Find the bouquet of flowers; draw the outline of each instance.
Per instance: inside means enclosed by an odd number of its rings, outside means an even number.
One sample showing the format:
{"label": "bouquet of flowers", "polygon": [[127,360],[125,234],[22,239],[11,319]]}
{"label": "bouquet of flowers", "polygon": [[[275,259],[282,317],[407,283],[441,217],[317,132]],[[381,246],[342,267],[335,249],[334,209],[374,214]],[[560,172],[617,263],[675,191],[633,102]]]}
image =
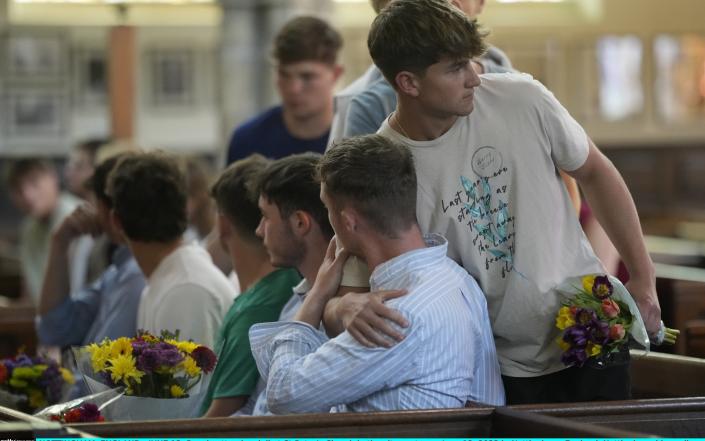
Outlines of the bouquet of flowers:
{"label": "bouquet of flowers", "polygon": [[178,336],[164,331],[160,337],[141,331],[136,338],[123,337],[113,340],[106,339],[99,344],[92,344],[80,350],[78,367],[82,372],[90,388],[94,391],[121,388],[124,394],[122,399],[105,408],[107,418],[111,420],[178,418],[194,416],[206,388],[202,380],[203,376],[214,369],[217,357],[211,349],[191,341],[178,341]]}
{"label": "bouquet of flowers", "polygon": [[74,378],[69,370],[59,367],[55,361],[41,357],[30,357],[25,354],[21,354],[13,358],[0,360],[0,403],[5,406],[30,413],[46,406],[60,401],[65,385],[74,383]]}
{"label": "bouquet of flowers", "polygon": [[[598,366],[605,366],[615,361],[619,354],[628,351],[630,340],[648,350],[650,343],[642,318],[631,296],[619,281],[606,275],[589,275],[581,278],[581,287],[573,287],[577,291],[559,310],[556,319],[556,327],[562,332],[557,342],[563,351],[561,360],[565,365],[582,367],[588,361]],[[662,322],[661,342],[674,343],[679,331],[664,327]]]}
{"label": "bouquet of flowers", "polygon": [[101,422],[105,421],[97,405],[93,403],[86,402],[76,406],[65,410],[57,414],[50,415],[50,421],[57,421],[63,423],[84,423]]}

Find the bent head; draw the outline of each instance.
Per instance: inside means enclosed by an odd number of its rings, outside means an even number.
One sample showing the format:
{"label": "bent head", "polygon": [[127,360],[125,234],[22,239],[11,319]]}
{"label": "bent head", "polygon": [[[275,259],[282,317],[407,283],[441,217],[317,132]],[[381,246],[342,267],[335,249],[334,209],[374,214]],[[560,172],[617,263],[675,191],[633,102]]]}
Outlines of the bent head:
{"label": "bent head", "polygon": [[362,240],[369,240],[369,235],[365,236],[361,233],[369,231],[376,235],[394,239],[417,225],[416,210],[417,181],[412,154],[407,147],[396,143],[380,135],[366,135],[342,140],[324,154],[318,169],[318,177],[321,183],[320,196],[328,209],[330,220],[338,239],[351,253],[359,255]]}

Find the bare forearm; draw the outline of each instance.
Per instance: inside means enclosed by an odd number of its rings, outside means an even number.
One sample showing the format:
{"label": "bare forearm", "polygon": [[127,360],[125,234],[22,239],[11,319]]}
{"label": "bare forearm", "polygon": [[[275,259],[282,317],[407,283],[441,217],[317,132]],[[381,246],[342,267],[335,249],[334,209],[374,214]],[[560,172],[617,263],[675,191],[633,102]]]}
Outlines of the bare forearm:
{"label": "bare forearm", "polygon": [[591,155],[599,155],[590,160],[594,162],[589,169],[575,175],[597,219],[618,251],[633,278],[654,278],[654,267],[645,245],[636,207],[624,181],[612,163],[591,144]]}
{"label": "bare forearm", "polygon": [[70,294],[69,272],[67,252],[68,248],[68,242],[62,240],[52,239],[50,246],[49,255],[41,289],[38,310],[38,314],[42,315],[47,313],[63,302]]}

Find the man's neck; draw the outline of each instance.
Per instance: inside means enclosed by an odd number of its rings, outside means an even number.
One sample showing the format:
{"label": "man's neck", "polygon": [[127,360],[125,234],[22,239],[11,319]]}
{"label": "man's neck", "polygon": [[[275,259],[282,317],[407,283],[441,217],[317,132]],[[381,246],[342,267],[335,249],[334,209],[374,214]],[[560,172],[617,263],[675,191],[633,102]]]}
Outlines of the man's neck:
{"label": "man's neck", "polygon": [[295,118],[284,106],[283,111],[283,118],[286,129],[291,136],[300,139],[309,140],[318,138],[322,136],[329,130],[332,123],[333,115],[333,105],[332,100],[324,111],[306,118]]}
{"label": "man's neck", "polygon": [[242,241],[238,241],[237,243],[229,244],[230,256],[233,264],[233,268],[237,276],[241,293],[246,291],[263,278],[275,270],[271,264],[265,248],[260,244],[249,243]]}
{"label": "man's neck", "polygon": [[458,118],[456,115],[448,115],[444,116],[434,115],[424,111],[417,102],[409,102],[402,99],[398,103],[397,108],[390,118],[389,122],[393,130],[410,139],[417,141],[431,141],[437,139],[448,131],[454,125]]}
{"label": "man's neck", "polygon": [[376,233],[371,234],[364,242],[361,247],[363,257],[367,263],[371,274],[376,267],[385,262],[408,252],[427,247],[417,224],[410,229],[404,232],[399,232],[397,238],[392,238]]}
{"label": "man's neck", "polygon": [[324,259],[329,242],[319,235],[314,238],[308,238],[305,244],[306,247],[305,256],[302,262],[297,267],[297,269],[307,281],[311,285],[315,282],[318,271]]}
{"label": "man's neck", "polygon": [[149,278],[164,259],[182,245],[182,239],[180,238],[171,242],[141,242],[128,240],[128,245],[140,268],[146,279]]}

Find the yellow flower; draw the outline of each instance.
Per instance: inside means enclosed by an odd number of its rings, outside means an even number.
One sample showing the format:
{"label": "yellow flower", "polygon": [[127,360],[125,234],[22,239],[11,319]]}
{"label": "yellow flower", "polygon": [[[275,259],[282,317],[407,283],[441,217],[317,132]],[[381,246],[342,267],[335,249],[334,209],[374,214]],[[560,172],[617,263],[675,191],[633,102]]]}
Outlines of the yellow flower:
{"label": "yellow flower", "polygon": [[111,377],[114,382],[122,381],[127,385],[129,379],[133,379],[137,383],[141,383],[141,378],[144,374],[144,373],[136,369],[135,360],[131,355],[120,355],[110,360],[111,367],[106,369],[111,372]]}
{"label": "yellow flower", "polygon": [[556,341],[557,343],[563,351],[568,351],[566,350],[570,349],[570,345],[568,342],[564,341],[562,337],[559,337]]}
{"label": "yellow flower", "polygon": [[75,380],[73,374],[69,370],[64,368],[60,368],[60,372],[64,381],[69,384],[74,384]]}
{"label": "yellow flower", "polygon": [[582,282],[583,288],[586,292],[591,293],[592,293],[593,288],[596,275],[590,275],[582,278]]}
{"label": "yellow flower", "polygon": [[196,348],[200,346],[199,344],[191,341],[180,341],[182,342],[177,342],[175,345],[177,346],[179,350],[188,354],[189,354]]}
{"label": "yellow flower", "polygon": [[602,346],[597,344],[589,343],[586,349],[588,356],[591,357],[598,355],[599,355],[602,350]]}
{"label": "yellow flower", "polygon": [[87,349],[91,356],[91,362],[92,368],[95,373],[105,371],[107,363],[110,357],[110,345],[103,345],[91,344]]}
{"label": "yellow flower", "polygon": [[561,330],[574,325],[575,321],[572,313],[569,307],[565,306],[561,308],[560,307],[558,316],[556,318],[556,327]]}
{"label": "yellow flower", "polygon": [[29,406],[35,409],[39,409],[44,407],[48,404],[41,390],[37,389],[30,389],[28,393],[28,398]]}
{"label": "yellow flower", "polygon": [[126,337],[121,337],[112,342],[110,346],[110,354],[112,358],[116,357],[120,355],[131,355],[133,350],[131,343],[131,339]]}
{"label": "yellow flower", "polygon": [[182,397],[185,393],[184,389],[181,387],[177,385],[172,385],[170,388],[170,392],[172,397],[177,398]]}
{"label": "yellow flower", "polygon": [[151,334],[145,333],[147,334],[142,334],[141,337],[145,342],[151,343],[155,343],[159,342],[159,338],[154,336]]}
{"label": "yellow flower", "polygon": [[196,362],[192,357],[188,356],[180,363],[180,367],[182,367],[187,374],[191,377],[195,377],[199,375],[201,371]]}

